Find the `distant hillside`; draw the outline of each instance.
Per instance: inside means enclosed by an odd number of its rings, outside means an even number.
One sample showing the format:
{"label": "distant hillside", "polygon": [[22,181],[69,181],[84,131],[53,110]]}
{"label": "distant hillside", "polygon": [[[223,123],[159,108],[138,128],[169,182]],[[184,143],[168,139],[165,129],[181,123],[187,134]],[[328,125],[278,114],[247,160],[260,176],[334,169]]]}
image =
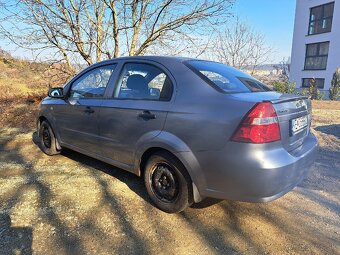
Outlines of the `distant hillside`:
{"label": "distant hillside", "polygon": [[27,128],[31,129],[35,127],[38,104],[47,94],[49,86],[53,86],[54,87],[63,85],[69,77],[69,76],[59,70],[62,64],[52,65],[46,63],[32,62],[26,60],[22,60],[14,58],[8,53],[0,49],[0,129],[4,127],[14,127]]}
{"label": "distant hillside", "polygon": [[46,63],[32,62],[26,60],[22,60],[14,58],[8,53],[0,49],[0,100],[38,100],[46,95],[49,86],[60,86],[68,79],[67,75],[62,73],[52,66]]}

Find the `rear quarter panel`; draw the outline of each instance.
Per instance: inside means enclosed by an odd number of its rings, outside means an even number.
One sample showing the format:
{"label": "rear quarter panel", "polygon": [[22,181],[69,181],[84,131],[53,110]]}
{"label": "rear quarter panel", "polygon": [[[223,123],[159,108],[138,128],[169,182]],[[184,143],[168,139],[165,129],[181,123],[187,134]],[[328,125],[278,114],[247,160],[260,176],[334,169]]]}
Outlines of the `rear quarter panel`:
{"label": "rear quarter panel", "polygon": [[[168,114],[163,131],[173,135],[186,146],[182,146],[182,148],[187,148],[186,151],[176,151],[184,164],[187,164],[187,168],[191,168],[189,171],[199,191],[201,191],[207,188],[207,172],[205,172],[206,166],[206,162],[201,163],[198,157],[204,151],[219,152],[224,148],[245,114],[254,106],[256,102],[249,102],[235,98],[231,95],[227,95],[219,92],[206,83],[189,69],[184,65],[179,70],[175,70],[178,87],[177,89],[176,100]],[[205,165],[202,169],[202,163]],[[191,162],[194,165],[190,166]]]}

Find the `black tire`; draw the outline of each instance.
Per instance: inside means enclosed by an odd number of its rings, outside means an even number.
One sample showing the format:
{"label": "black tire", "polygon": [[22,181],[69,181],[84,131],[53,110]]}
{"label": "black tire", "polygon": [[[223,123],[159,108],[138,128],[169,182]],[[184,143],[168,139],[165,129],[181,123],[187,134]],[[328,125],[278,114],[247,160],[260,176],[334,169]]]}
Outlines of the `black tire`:
{"label": "black tire", "polygon": [[184,210],[193,203],[192,188],[192,184],[189,176],[184,166],[176,157],[169,153],[165,152],[157,152],[150,157],[145,167],[144,176],[144,180],[147,191],[152,201],[159,209],[168,213],[176,213]]}
{"label": "black tire", "polygon": [[56,138],[52,129],[50,125],[47,121],[43,121],[40,123],[39,132],[39,137],[40,147],[42,151],[46,154],[51,156],[54,155],[58,154],[61,152],[57,149],[56,142],[57,144]]}

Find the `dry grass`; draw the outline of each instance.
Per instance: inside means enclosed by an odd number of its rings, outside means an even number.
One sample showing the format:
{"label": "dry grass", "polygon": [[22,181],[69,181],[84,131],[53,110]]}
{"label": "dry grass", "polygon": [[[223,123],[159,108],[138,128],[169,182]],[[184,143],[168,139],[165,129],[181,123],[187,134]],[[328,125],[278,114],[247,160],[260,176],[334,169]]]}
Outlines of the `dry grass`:
{"label": "dry grass", "polygon": [[40,102],[46,95],[49,87],[55,87],[63,85],[69,77],[69,75],[60,72],[54,67],[44,63],[29,62],[24,60],[20,60],[8,57],[5,58],[0,56],[0,112],[1,116],[0,121],[0,128],[4,126],[26,128],[34,128],[35,122],[35,118],[37,107]]}
{"label": "dry grass", "polygon": [[22,99],[27,99],[30,97],[34,98],[36,96],[45,93],[48,87],[48,82],[44,81],[44,74],[48,67],[47,65],[42,64],[30,63],[26,61],[22,61],[14,59],[6,59],[2,58],[0,61],[0,100],[2,101],[6,100],[7,101]]}
{"label": "dry grass", "polygon": [[1,102],[21,101],[19,102],[29,101],[33,102],[41,100],[46,94],[49,87],[55,87],[63,85],[70,77],[70,76],[60,71],[57,65],[51,65],[44,63],[30,62],[13,58],[8,58],[0,57],[0,98]]}
{"label": "dry grass", "polygon": [[328,110],[326,109],[335,110],[340,110],[340,101],[334,101],[318,100],[314,100],[313,99],[312,104],[313,109],[323,109]]}

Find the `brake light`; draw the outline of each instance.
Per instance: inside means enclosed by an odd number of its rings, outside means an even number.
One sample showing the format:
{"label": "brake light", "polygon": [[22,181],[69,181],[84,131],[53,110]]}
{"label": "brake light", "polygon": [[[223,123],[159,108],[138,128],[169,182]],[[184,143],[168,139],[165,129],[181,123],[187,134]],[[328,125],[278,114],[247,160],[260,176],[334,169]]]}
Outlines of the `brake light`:
{"label": "brake light", "polygon": [[276,141],[281,140],[280,129],[276,112],[274,108],[270,102],[263,102],[255,105],[252,109],[242,121],[238,128],[232,137],[232,141],[251,143],[261,144],[262,143],[267,143]]}

